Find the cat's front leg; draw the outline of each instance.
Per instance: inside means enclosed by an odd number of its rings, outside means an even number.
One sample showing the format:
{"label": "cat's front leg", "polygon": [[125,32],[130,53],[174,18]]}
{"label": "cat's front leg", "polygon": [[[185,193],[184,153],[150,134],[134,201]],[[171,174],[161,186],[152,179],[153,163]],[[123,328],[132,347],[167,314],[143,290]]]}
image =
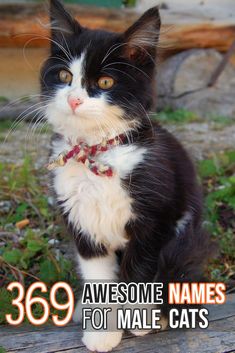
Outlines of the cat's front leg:
{"label": "cat's front leg", "polygon": [[[101,256],[97,256],[89,258],[85,258],[79,254],[78,258],[79,266],[85,283],[97,282],[106,282],[115,281],[117,278],[118,267],[115,252],[110,254],[106,254]],[[116,329],[116,321],[117,307],[113,305],[112,311],[108,313],[108,326],[107,330],[101,330],[97,331],[93,329],[89,324],[88,326],[89,328],[84,332],[82,340],[88,349],[92,351],[102,352],[106,352],[110,351],[119,344],[122,338],[123,331]],[[105,308],[101,305],[101,309]],[[92,306],[97,307],[98,305]]]}

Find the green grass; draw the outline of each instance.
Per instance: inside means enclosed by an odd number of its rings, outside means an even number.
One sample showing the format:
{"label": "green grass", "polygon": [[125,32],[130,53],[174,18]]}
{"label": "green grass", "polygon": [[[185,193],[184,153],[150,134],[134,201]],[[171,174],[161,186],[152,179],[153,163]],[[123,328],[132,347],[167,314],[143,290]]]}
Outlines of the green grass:
{"label": "green grass", "polygon": [[235,117],[233,118],[225,116],[213,115],[209,116],[206,118],[200,116],[195,113],[189,111],[184,109],[180,109],[174,110],[170,109],[166,109],[162,111],[161,112],[152,114],[152,118],[157,121],[164,124],[180,124],[182,125],[188,123],[199,122],[209,122],[213,124],[213,128],[215,129],[232,125],[235,121]]}
{"label": "green grass", "polygon": [[7,103],[9,101],[8,98],[4,97],[5,96],[0,96],[0,103]]}
{"label": "green grass", "polygon": [[182,124],[191,122],[200,121],[200,119],[196,114],[189,111],[183,109],[179,109],[174,111],[170,109],[167,109],[153,115],[152,118],[162,123],[171,124]]}
{"label": "green grass", "polygon": [[[15,294],[11,294],[6,291],[7,284],[13,281],[19,281],[27,287],[36,280],[41,280],[47,284],[48,288],[57,281],[67,281],[76,293],[79,283],[76,276],[72,262],[65,257],[58,244],[64,243],[64,238],[66,238],[66,231],[61,225],[62,221],[50,205],[49,192],[47,186],[44,181],[44,176],[43,172],[35,170],[32,161],[27,157],[21,166],[17,166],[4,163],[0,163],[0,176],[1,180],[0,199],[4,202],[0,209],[0,240],[1,244],[0,249],[0,281],[1,285],[0,294],[0,324],[5,322],[5,314],[9,312],[14,314],[18,313],[10,303]],[[16,223],[27,218],[30,222],[28,226],[20,230],[17,228]],[[35,317],[40,317],[41,312],[40,307],[33,307]],[[65,294],[61,294],[59,299],[62,300],[66,299]],[[48,299],[48,294],[43,295]]]}
{"label": "green grass", "polygon": [[218,257],[212,261],[208,269],[209,278],[214,281],[221,281],[225,282],[230,286],[234,285],[235,273],[235,150],[233,151],[227,151],[219,154],[215,154],[209,159],[203,160],[198,164],[198,168],[205,194],[205,212],[206,226],[213,239],[217,242],[219,250]]}
{"label": "green grass", "polygon": [[[4,132],[8,132],[11,127],[13,123],[12,121],[8,120],[3,120],[1,121],[0,122],[0,133]],[[4,137],[5,139],[5,136]]]}

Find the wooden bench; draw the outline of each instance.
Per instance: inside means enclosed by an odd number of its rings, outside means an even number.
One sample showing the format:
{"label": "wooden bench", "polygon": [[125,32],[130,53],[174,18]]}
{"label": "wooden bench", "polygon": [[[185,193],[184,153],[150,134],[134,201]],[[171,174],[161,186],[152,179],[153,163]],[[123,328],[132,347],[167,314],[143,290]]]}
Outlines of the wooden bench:
{"label": "wooden bench", "polygon": [[[225,305],[214,305],[208,306],[210,314],[210,324],[208,329],[178,330],[168,330],[138,338],[130,335],[126,335],[119,346],[113,352],[138,353],[230,353],[235,352],[235,294],[229,294]],[[15,328],[7,326],[0,327],[0,346],[4,347],[7,352],[16,353],[85,353],[87,351],[81,341],[82,331],[76,324],[71,324],[63,328],[51,326],[36,328],[29,326],[23,326],[20,328]]]}
{"label": "wooden bench", "polygon": [[[233,41],[235,33],[235,6],[233,0],[206,0],[202,1],[190,0],[182,0],[178,6],[173,0],[167,0],[161,8],[162,26],[160,47],[167,47],[169,51],[179,51],[191,48],[215,48],[221,51],[227,51]],[[0,47],[23,47],[27,43],[32,47],[43,47],[48,46],[48,42],[44,37],[49,35],[49,30],[42,25],[48,25],[49,20],[46,10],[45,4],[28,4],[18,4],[0,5]],[[123,31],[137,19],[140,15],[137,11],[128,9],[115,9],[91,7],[79,5],[68,5],[67,7],[74,16],[78,18],[82,25],[92,28],[101,28],[113,31]],[[156,0],[156,4],[161,2]]]}

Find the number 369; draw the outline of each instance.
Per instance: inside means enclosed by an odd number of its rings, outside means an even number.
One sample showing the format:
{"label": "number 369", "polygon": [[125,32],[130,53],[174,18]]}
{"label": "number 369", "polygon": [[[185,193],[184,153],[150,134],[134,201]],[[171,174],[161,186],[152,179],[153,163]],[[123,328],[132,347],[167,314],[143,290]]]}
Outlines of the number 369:
{"label": "number 369", "polygon": [[[47,292],[47,286],[42,282],[36,282],[31,285],[25,293],[25,290],[21,283],[17,282],[13,282],[8,285],[7,290],[12,291],[17,288],[18,292],[18,296],[12,301],[12,305],[17,306],[19,313],[17,318],[13,320],[12,314],[7,314],[6,317],[7,322],[11,325],[18,325],[23,322],[26,313],[26,315],[31,324],[38,326],[45,324],[48,320],[50,313],[50,307],[46,299],[41,297],[33,297],[33,292],[36,290],[40,290],[44,293]],[[69,323],[72,317],[74,309],[74,296],[71,287],[67,283],[63,282],[58,282],[54,284],[50,291],[50,303],[55,309],[60,310],[67,310],[67,314],[63,319],[59,319],[59,315],[52,315],[52,319],[53,323],[57,326],[63,326]],[[57,302],[56,298],[56,294],[59,289],[64,289],[67,295],[68,300],[65,304],[61,304]],[[39,318],[34,318],[32,311],[32,305],[39,303],[43,308],[43,315]],[[21,302],[24,300],[24,304]]]}

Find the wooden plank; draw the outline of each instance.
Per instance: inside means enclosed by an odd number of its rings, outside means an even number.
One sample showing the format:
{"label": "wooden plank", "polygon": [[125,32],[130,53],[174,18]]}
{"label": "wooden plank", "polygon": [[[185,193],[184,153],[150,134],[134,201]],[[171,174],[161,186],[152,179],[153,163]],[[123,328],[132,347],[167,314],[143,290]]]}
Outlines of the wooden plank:
{"label": "wooden plank", "polygon": [[[228,318],[214,321],[210,323],[210,328],[203,330],[196,329],[194,330],[173,330],[161,332],[143,337],[126,337],[114,351],[117,352],[134,353],[167,353],[171,352],[188,353],[217,353],[228,352],[235,348],[235,316]],[[84,347],[81,343],[79,333],[73,330],[70,336],[68,331],[61,330],[48,341],[46,335],[37,335],[37,342],[33,334],[24,337],[20,344],[13,346],[9,344],[13,340],[9,336],[7,342],[3,346],[7,348],[7,352],[16,353],[57,353],[61,352],[66,353],[84,353]],[[27,343],[30,339],[30,345]],[[2,344],[1,339],[0,344]]]}
{"label": "wooden plank", "polygon": [[[229,48],[235,35],[235,8],[233,0],[225,0],[222,5],[218,0],[214,0],[217,6],[211,5],[205,12],[197,10],[197,7],[187,7],[184,11],[184,6],[180,6],[178,10],[170,7],[165,9],[161,9],[162,21],[163,25],[160,46],[165,47],[169,47],[173,50],[181,50],[194,47],[197,48],[217,48],[218,50],[225,51]],[[0,46],[5,47],[23,47],[28,41],[32,47],[44,47],[48,45],[48,41],[45,37],[49,36],[49,32],[39,23],[48,24],[48,18],[44,6],[39,4],[27,4],[27,6],[16,4],[14,5],[0,5],[0,12],[1,16],[0,27]],[[79,19],[82,25],[92,28],[101,28],[114,31],[122,31],[128,27],[140,14],[133,10],[117,10],[73,5],[67,6],[73,14]],[[221,16],[223,7],[227,12],[227,16]],[[216,12],[213,11],[216,7]]]}
{"label": "wooden plank", "polygon": [[[235,346],[235,335],[232,333],[235,332],[235,293],[227,296],[226,304],[222,305],[214,305],[208,306],[210,313],[210,327],[206,330],[169,330],[146,336],[142,338],[138,338],[126,335],[122,343],[115,351],[118,352],[149,352],[170,353],[165,349],[170,347],[175,352],[187,353],[191,352],[220,353],[230,350]],[[8,352],[17,353],[15,352],[30,353],[48,353],[53,352],[75,353],[84,352],[84,347],[81,341],[82,332],[77,325],[72,324],[63,328],[51,326],[36,328],[29,326],[24,326],[20,328],[7,327],[0,327],[0,345],[6,348]]]}

